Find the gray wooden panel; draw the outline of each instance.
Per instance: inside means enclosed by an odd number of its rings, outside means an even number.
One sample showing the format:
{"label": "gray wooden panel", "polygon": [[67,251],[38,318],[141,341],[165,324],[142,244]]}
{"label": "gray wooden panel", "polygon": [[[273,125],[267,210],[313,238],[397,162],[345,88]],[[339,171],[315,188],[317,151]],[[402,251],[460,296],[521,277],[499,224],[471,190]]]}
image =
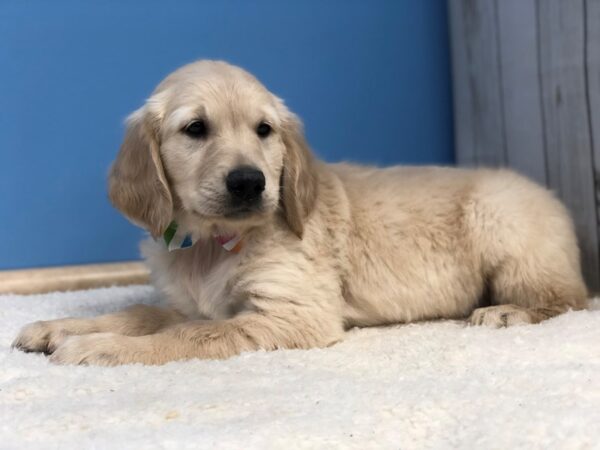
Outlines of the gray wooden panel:
{"label": "gray wooden panel", "polygon": [[455,121],[456,151],[458,162],[465,165],[477,165],[496,166],[505,164],[501,82],[500,80],[496,5],[494,0],[453,0],[449,2],[453,56],[453,71],[455,103]]}
{"label": "gray wooden panel", "polygon": [[504,99],[504,112],[506,155],[506,161],[509,166],[543,184],[547,183],[542,107],[539,84],[539,76],[536,17],[536,0],[497,0],[501,79]]}
{"label": "gray wooden panel", "polygon": [[548,176],[549,186],[555,190],[573,213],[582,251],[583,270],[590,288],[597,290],[599,286],[598,237],[590,123],[587,109],[585,63],[585,5],[583,0],[539,0],[538,7],[540,66]]}
{"label": "gray wooden panel", "polygon": [[451,38],[452,76],[453,85],[455,134],[455,152],[457,161],[460,165],[473,166],[477,164],[476,152],[471,131],[473,127],[471,110],[470,105],[468,59],[466,43],[466,37],[464,32],[463,7],[463,1],[449,0],[449,26]]}
{"label": "gray wooden panel", "polygon": [[598,213],[600,209],[600,186],[598,183],[600,180],[600,0],[586,0],[586,67],[587,71],[586,75],[587,79],[587,107],[589,112],[594,160],[594,172],[596,183],[595,187],[596,191],[596,217],[598,222]]}

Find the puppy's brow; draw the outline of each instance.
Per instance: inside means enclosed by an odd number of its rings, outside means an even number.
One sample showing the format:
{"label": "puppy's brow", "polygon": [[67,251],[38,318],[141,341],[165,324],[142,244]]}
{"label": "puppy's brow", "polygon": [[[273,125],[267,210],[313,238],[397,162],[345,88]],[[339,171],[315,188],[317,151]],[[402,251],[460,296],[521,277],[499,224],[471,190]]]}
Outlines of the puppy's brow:
{"label": "puppy's brow", "polygon": [[182,128],[186,125],[191,121],[195,119],[204,119],[206,115],[203,107],[198,108],[193,106],[182,106],[173,111],[168,117],[164,125],[169,129],[177,129]]}
{"label": "puppy's brow", "polygon": [[263,121],[267,123],[272,126],[278,126],[280,125],[280,121],[279,116],[274,108],[269,105],[267,105],[263,107],[263,112],[261,121]]}

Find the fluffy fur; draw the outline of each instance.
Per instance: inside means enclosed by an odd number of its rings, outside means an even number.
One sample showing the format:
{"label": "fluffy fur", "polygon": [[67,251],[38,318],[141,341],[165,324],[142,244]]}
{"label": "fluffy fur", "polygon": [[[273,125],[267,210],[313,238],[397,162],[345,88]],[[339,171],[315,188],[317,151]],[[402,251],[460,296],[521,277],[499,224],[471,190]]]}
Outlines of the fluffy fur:
{"label": "fluffy fur", "polygon": [[[315,161],[305,141],[299,120],[251,75],[224,62],[202,61],[181,68],[162,81],[145,105],[130,116],[128,130],[109,179],[111,201],[129,218],[158,237],[173,219],[204,237],[193,248],[171,252],[151,239],[142,246],[155,283],[169,301],[168,309],[140,305],[118,313],[91,319],[68,319],[30,324],[23,329],[13,345],[27,351],[47,351],[56,363],[115,365],[129,363],[162,364],[173,360],[195,358],[226,358],[244,351],[261,349],[325,347],[343,339],[346,328],[446,318],[469,318],[471,323],[498,326],[538,322],[570,309],[582,308],[588,295],[581,276],[578,249],[571,220],[565,208],[545,189],[507,170],[472,170],[432,167],[395,167],[383,169]],[[252,165],[265,173],[266,185],[260,210],[239,216],[228,209],[225,175],[239,165]],[[244,245],[240,254],[227,253],[211,237],[215,233],[242,234]],[[205,139],[192,139],[181,131],[190,121],[201,118],[208,124],[209,133]],[[270,124],[274,132],[264,139],[256,135],[256,127],[261,121]]]}

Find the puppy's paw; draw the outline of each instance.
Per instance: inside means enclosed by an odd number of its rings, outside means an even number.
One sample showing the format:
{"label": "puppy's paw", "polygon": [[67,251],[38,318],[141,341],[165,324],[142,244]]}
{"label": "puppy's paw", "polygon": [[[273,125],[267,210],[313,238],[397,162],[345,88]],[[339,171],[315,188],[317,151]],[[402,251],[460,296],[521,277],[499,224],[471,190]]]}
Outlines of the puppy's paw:
{"label": "puppy's paw", "polygon": [[38,321],[27,325],[22,328],[12,344],[12,347],[27,352],[37,352],[52,353],[58,346],[69,334],[69,332],[56,324],[57,321]]}
{"label": "puppy's paw", "polygon": [[87,365],[110,366],[139,362],[134,359],[136,352],[135,346],[133,344],[133,338],[111,333],[96,333],[80,336],[70,336],[65,339],[50,356],[50,361],[56,364],[67,365]]}
{"label": "puppy's paw", "polygon": [[527,309],[519,307],[515,305],[500,305],[475,309],[468,320],[471,325],[483,325],[497,328],[534,323],[531,313]]}

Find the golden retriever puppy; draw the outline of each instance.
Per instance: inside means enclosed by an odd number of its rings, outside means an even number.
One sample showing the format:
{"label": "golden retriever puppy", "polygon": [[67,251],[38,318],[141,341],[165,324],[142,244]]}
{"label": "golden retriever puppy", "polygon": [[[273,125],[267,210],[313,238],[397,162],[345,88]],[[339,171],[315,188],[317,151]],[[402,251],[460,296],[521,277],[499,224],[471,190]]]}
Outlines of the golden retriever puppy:
{"label": "golden retriever puppy", "polygon": [[[191,358],[226,358],[244,351],[326,347],[342,339],[348,327],[382,325],[436,319],[468,318],[471,324],[498,327],[538,322],[584,304],[588,295],[581,275],[577,242],[568,212],[547,190],[507,170],[473,170],[433,167],[393,167],[384,169],[345,164],[325,164],[314,159],[304,137],[300,121],[284,104],[246,71],[223,62],[201,61],[180,68],[161,82],[144,106],[130,116],[125,138],[109,178],[110,198],[119,211],[154,236],[142,246],[155,284],[168,301],[168,308],[139,305],[117,313],[90,319],[73,318],[30,324],[23,329],[13,345],[23,350],[48,352],[55,363],[112,365],[133,363],[156,364]],[[173,239],[179,240],[178,249],[168,250]]]}

